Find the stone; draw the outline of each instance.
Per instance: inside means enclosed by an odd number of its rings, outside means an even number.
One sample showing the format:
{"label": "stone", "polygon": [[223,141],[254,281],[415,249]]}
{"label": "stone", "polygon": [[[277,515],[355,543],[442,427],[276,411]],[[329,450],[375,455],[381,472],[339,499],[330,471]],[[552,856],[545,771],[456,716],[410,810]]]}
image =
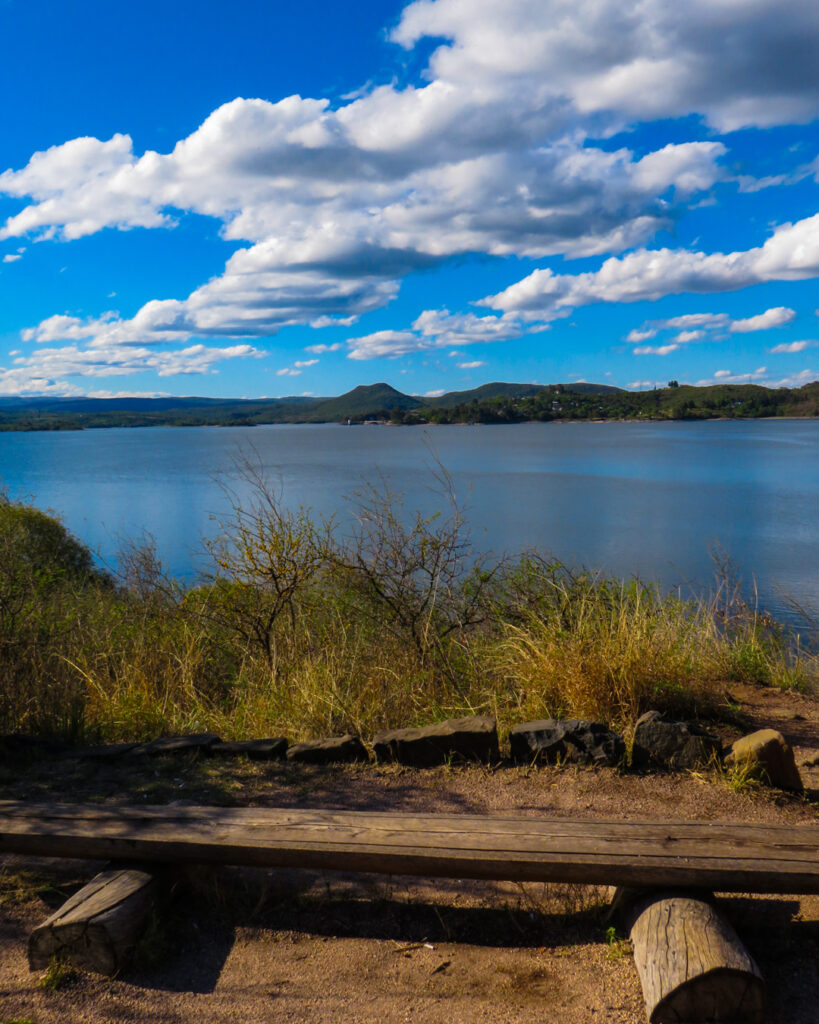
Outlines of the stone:
{"label": "stone", "polygon": [[720,756],[721,746],[719,738],[691,723],[684,722],[666,721],[657,710],[646,712],[639,718],[635,727],[632,754],[633,767],[659,767],[678,770],[693,769],[704,766],[711,760]]}
{"label": "stone", "polygon": [[287,760],[294,763],[325,764],[340,762],[357,762],[369,760],[366,749],[358,736],[349,734],[319,740],[309,741],[296,744],[287,749]]}
{"label": "stone", "polygon": [[103,761],[115,759],[131,752],[141,744],[134,742],[120,742],[117,743],[86,747],[77,749],[74,753],[75,758],[98,760]]}
{"label": "stone", "polygon": [[70,754],[72,749],[68,744],[61,741],[24,734],[5,734],[0,736],[0,762],[8,762],[12,763],[40,759],[49,759],[62,757]]}
{"label": "stone", "polygon": [[226,757],[245,756],[253,760],[280,760],[286,757],[288,745],[288,740],[284,737],[277,738],[224,742],[214,745],[211,751],[212,756],[219,757]]}
{"label": "stone", "polygon": [[382,731],[374,737],[373,744],[377,762],[394,762],[417,767],[431,767],[452,760],[489,762],[499,760],[497,725],[494,718],[486,716],[472,716],[458,719],[451,719],[429,726]]}
{"label": "stone", "polygon": [[601,723],[587,720],[557,719],[548,719],[522,723],[513,727],[510,733],[510,751],[513,760],[520,763],[541,762],[551,764],[563,762],[601,766],[615,766],[622,762],[626,751],[624,739]]}
{"label": "stone", "polygon": [[812,750],[801,758],[799,764],[802,767],[809,769],[819,767],[819,750]]}
{"label": "stone", "polygon": [[211,753],[213,747],[222,742],[218,736],[208,733],[178,736],[161,737],[147,743],[137,745],[127,752],[127,757],[143,756],[150,757],[191,753],[206,755]]}
{"label": "stone", "polygon": [[725,759],[726,764],[740,766],[752,764],[758,766],[759,772],[771,785],[782,789],[800,792],[803,790],[803,784],[795,762],[793,750],[778,731],[771,729],[763,729],[741,738],[733,743]]}

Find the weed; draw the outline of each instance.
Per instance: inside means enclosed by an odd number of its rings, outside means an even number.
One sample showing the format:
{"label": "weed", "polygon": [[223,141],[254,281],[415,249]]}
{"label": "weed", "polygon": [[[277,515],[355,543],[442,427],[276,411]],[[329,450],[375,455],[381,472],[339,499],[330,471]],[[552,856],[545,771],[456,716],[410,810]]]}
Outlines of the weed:
{"label": "weed", "polygon": [[605,936],[606,943],[608,947],[606,958],[611,961],[618,961],[632,954],[633,951],[630,940],[620,936],[614,926],[611,926],[606,929]]}
{"label": "weed", "polygon": [[65,960],[58,956],[54,956],[40,979],[39,987],[47,992],[55,992],[77,982],[79,978],[79,972]]}

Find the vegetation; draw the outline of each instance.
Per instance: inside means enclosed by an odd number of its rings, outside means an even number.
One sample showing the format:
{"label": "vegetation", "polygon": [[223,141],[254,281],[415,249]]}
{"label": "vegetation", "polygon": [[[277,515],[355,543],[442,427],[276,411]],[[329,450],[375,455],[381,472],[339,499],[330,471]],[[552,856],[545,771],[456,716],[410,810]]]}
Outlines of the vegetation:
{"label": "vegetation", "polygon": [[[756,385],[716,385],[705,387],[685,386],[671,380],[668,387],[649,391],[631,392],[619,390],[584,392],[560,385],[543,388],[533,395],[497,397],[470,401],[445,408],[436,408],[423,413],[428,421],[438,423],[472,422],[481,423],[510,423],[527,421],[584,420],[675,420],[728,419],[793,416],[806,417],[819,415],[819,381],[796,389],[770,389]],[[405,413],[401,418],[406,423],[411,418]]]}
{"label": "vegetation", "polygon": [[712,594],[689,600],[635,580],[622,581],[571,568],[537,553],[490,564],[477,558],[446,473],[439,475],[441,512],[431,517],[410,514],[378,484],[358,497],[357,527],[346,537],[305,509],[289,510],[250,461],[245,466],[256,496],[244,506],[236,502],[210,552],[213,572],[195,586],[184,587],[165,574],[150,541],[125,548],[117,577],[96,571],[90,554],[55,518],[27,505],[0,497],[0,732],[25,732],[86,741],[148,738],[164,733],[211,730],[231,739],[285,734],[294,739],[351,730],[369,736],[379,728],[430,722],[453,714],[495,713],[504,728],[519,720],[557,715],[589,716],[625,728],[649,706],[685,714],[713,711],[731,680],[747,680],[775,686],[812,687],[819,678],[819,661],[769,618],[745,603],[727,573]]}
{"label": "vegetation", "polygon": [[0,399],[0,430],[58,430],[134,426],[244,426],[289,422],[391,422],[396,424],[437,423],[506,423],[563,420],[685,420],[718,418],[811,417],[819,415],[819,380],[797,389],[770,389],[757,385],[717,385],[695,388],[671,380],[667,387],[637,393],[609,386],[578,382],[545,386],[496,382],[468,391],[453,392],[429,399],[406,395],[384,383],[359,387],[337,398],[292,397],[279,399],[223,400],[201,398],[125,399]]}

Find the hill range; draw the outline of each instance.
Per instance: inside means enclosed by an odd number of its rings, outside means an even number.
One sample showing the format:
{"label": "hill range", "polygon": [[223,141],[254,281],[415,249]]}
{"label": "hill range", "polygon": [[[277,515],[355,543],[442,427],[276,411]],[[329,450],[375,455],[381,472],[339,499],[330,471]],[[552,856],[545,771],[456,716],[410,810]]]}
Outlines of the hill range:
{"label": "hill range", "polygon": [[747,418],[765,416],[789,416],[808,417],[819,415],[819,381],[794,389],[770,389],[757,385],[720,385],[696,387],[671,383],[665,388],[635,392],[607,385],[582,382],[546,385],[492,382],[473,389],[423,397],[405,394],[385,383],[361,385],[338,397],[291,397],[252,399],[225,399],[198,397],[124,397],[120,398],[0,397],[0,430],[54,430],[122,426],[247,426],[276,423],[362,423],[366,422],[421,423],[510,423],[530,420]]}

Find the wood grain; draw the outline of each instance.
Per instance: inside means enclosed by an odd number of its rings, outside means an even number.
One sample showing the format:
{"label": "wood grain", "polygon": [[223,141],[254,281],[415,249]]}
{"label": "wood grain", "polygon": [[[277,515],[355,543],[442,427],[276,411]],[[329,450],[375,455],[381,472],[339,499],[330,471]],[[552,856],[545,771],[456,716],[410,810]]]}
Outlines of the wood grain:
{"label": "wood grain", "polygon": [[721,1024],[765,1024],[765,988],[760,971],[731,926],[708,901],[693,896],[660,894],[643,901],[630,930],[636,966],[643,990],[649,1021],[653,1024],[700,1024],[705,1021]]}
{"label": "wood grain", "polygon": [[64,957],[81,967],[107,975],[113,975],[124,966],[146,923],[159,891],[159,885],[153,872],[135,868],[117,868],[101,872],[31,933],[28,949],[30,970],[44,970],[54,956]]}
{"label": "wood grain", "polygon": [[74,805],[37,805],[0,801],[0,852],[97,859],[219,863],[346,870],[396,874],[533,881],[567,881],[626,886],[683,886],[729,891],[801,893],[819,893],[819,826],[776,826],[656,821],[635,822],[468,815],[428,815],[265,808],[109,807]]}

